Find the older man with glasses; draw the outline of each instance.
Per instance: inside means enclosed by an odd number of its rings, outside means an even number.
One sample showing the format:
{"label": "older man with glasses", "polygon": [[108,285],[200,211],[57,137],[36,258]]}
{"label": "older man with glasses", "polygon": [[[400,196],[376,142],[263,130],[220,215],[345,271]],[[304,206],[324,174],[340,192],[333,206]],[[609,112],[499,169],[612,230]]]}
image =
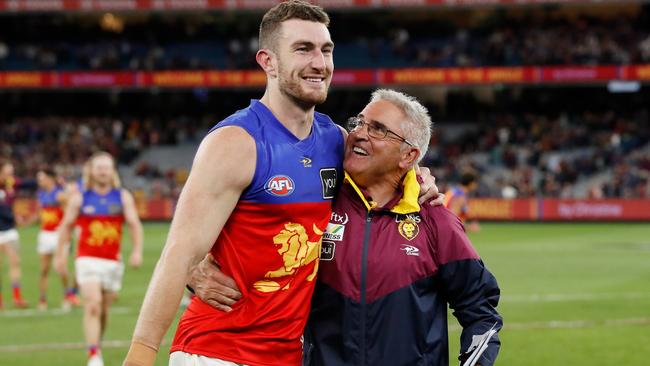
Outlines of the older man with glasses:
{"label": "older man with glasses", "polygon": [[500,292],[495,278],[486,268],[471,244],[458,217],[442,206],[418,205],[417,198],[419,189],[413,169],[427,150],[431,132],[431,121],[426,109],[414,98],[393,90],[376,90],[370,102],[358,116],[349,120],[350,133],[347,139],[344,160],[345,179],[333,206],[333,214],[323,237],[319,271],[309,322],[305,334],[305,365],[327,366],[358,365],[388,366],[401,365],[448,365],[447,304],[451,307],[462,327],[460,361],[486,366],[493,364],[501,344],[495,333],[502,327],[502,320],[496,309]]}
{"label": "older man with glasses", "polygon": [[[305,332],[303,365],[316,366],[372,365],[376,366],[449,365],[448,350],[447,305],[451,307],[462,328],[459,360],[465,365],[493,365],[501,343],[496,333],[502,326],[502,320],[496,309],[501,294],[496,279],[486,268],[468,238],[460,219],[443,206],[418,205],[419,187],[414,169],[428,148],[432,124],[427,110],[414,98],[393,90],[377,90],[362,112],[348,121],[349,129],[344,155],[345,179],[333,204],[332,214],[322,240],[317,284],[312,300],[310,316]],[[200,279],[189,285],[217,285]],[[216,268],[204,266],[203,270],[217,272]]]}

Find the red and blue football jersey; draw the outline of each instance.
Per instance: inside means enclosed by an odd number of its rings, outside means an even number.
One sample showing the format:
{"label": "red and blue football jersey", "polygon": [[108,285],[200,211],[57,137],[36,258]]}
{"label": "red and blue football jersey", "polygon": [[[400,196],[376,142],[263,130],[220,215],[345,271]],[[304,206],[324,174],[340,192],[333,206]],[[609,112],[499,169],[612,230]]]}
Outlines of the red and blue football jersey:
{"label": "red and blue football jersey", "polygon": [[57,186],[52,191],[39,190],[37,193],[37,198],[41,208],[40,218],[41,220],[41,230],[46,231],[56,231],[63,218],[63,210],[60,203],[57,199],[57,196],[63,191],[62,188]]}
{"label": "red and blue football jersey", "polygon": [[123,207],[120,189],[113,189],[106,194],[99,194],[93,190],[87,190],[83,192],[83,200],[79,215],[77,219],[77,225],[81,228],[78,248],[77,257],[93,257],[114,260],[120,260],[120,248],[122,236],[122,228],[124,220]]}
{"label": "red and blue football jersey", "polygon": [[316,113],[311,134],[301,141],[283,126],[265,105],[258,101],[253,101],[249,107],[234,114],[214,127],[238,126],[244,129],[255,139],[257,152],[255,173],[251,184],[244,192],[213,247],[212,252],[223,272],[234,278],[243,296],[230,313],[221,312],[195,297],[180,320],[171,352],[180,351],[256,366],[300,365],[302,353],[301,337],[307,319],[319,261],[321,238],[331,215],[331,201],[342,175],[343,136],[339,128],[325,115]]}

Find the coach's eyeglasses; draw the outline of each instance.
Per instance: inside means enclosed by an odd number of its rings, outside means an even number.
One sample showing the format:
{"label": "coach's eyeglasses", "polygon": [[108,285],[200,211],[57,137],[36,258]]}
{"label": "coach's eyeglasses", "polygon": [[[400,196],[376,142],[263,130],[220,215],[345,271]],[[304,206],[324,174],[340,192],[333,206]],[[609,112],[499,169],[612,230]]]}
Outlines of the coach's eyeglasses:
{"label": "coach's eyeglasses", "polygon": [[412,147],[414,145],[402,136],[398,134],[391,130],[381,123],[375,121],[367,122],[360,117],[350,117],[347,123],[349,131],[353,131],[361,129],[364,125],[367,126],[369,136],[379,140],[385,139],[389,133],[395,136],[396,138]]}

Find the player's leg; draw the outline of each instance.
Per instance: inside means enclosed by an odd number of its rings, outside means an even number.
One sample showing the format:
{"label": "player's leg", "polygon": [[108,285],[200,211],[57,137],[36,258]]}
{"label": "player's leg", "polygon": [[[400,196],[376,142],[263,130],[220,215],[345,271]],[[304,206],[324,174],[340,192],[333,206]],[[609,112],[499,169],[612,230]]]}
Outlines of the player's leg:
{"label": "player's leg", "polygon": [[105,260],[103,264],[105,267],[105,271],[102,280],[103,295],[101,323],[101,334],[103,334],[107,326],[110,306],[114,303],[122,286],[122,282],[124,270],[124,266],[123,263],[117,261]]}
{"label": "player's leg", "polygon": [[[62,307],[64,310],[68,310],[72,307],[78,307],[82,305],[76,293],[76,288],[70,278],[70,273],[66,267],[63,272],[59,274],[64,292],[64,299],[62,303]],[[58,241],[58,233],[54,232],[56,233],[52,233],[52,242],[56,244]],[[65,253],[68,253],[68,249],[67,247]],[[56,245],[53,247],[56,248]]]}
{"label": "player's leg", "polygon": [[80,257],[75,260],[75,272],[79,286],[83,302],[84,315],[83,316],[83,330],[88,352],[88,365],[97,366],[103,366],[99,344],[101,333],[101,321],[102,297],[102,281],[104,270],[102,266],[102,260],[96,258],[86,257]]}
{"label": "player's leg", "polygon": [[21,274],[19,248],[20,246],[18,232],[14,229],[12,229],[11,242],[4,246],[6,252],[9,264],[9,272],[12,285],[13,295],[13,303],[16,308],[25,308],[29,306],[23,299],[21,291]]}
{"label": "player's leg", "polygon": [[38,310],[46,310],[48,306],[47,300],[47,296],[48,276],[50,269],[53,256],[52,254],[46,254],[40,254],[39,257],[40,262],[39,285],[39,297]]}
{"label": "player's leg", "polygon": [[83,318],[83,330],[88,352],[89,364],[100,364],[93,360],[101,359],[99,344],[101,334],[102,292],[101,283],[98,279],[97,281],[80,281],[80,289],[83,302],[84,313]]}
{"label": "player's leg", "polygon": [[2,280],[3,266],[5,254],[5,249],[7,245],[7,243],[0,241],[0,309],[1,311],[4,307],[3,299],[2,294]]}
{"label": "player's leg", "polygon": [[110,291],[104,291],[102,299],[101,325],[100,339],[103,335],[107,326],[110,307],[113,304],[117,297],[117,293]]}

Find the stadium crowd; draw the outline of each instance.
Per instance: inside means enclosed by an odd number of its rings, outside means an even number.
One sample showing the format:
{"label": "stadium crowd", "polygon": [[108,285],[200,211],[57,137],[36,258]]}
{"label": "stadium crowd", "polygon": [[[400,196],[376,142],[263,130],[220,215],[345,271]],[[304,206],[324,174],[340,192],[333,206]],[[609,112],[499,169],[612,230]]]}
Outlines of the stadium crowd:
{"label": "stadium crowd", "polygon": [[[454,67],[477,66],[550,65],[619,65],[650,62],[650,6],[632,11],[624,7],[592,14],[561,13],[553,10],[516,13],[494,10],[486,16],[466,17],[462,12],[394,13],[377,13],[370,17],[360,13],[333,13],[332,37],[337,40],[336,55],[338,68],[389,67]],[[167,16],[157,15],[127,17],[110,14],[78,19],[72,16],[55,16],[5,17],[0,24],[0,69],[21,70],[156,70],[167,69],[256,68],[253,56],[257,49],[257,14],[221,14],[208,13],[194,16],[171,15]],[[11,34],[10,38],[3,39],[1,34]]]}
{"label": "stadium crowd", "polygon": [[[608,110],[603,112],[517,113],[496,112],[479,115],[475,121],[467,125],[461,134],[451,137],[447,134],[454,122],[440,122],[436,125],[429,151],[422,164],[431,167],[443,189],[449,183],[458,181],[460,172],[471,169],[481,174],[477,196],[498,197],[504,196],[531,197],[537,196],[571,198],[587,195],[595,198],[612,197],[650,197],[650,152],[647,145],[650,138],[647,109],[633,116],[625,116]],[[16,163],[19,175],[32,176],[42,166],[51,166],[65,177],[74,178],[80,175],[82,162],[94,151],[99,149],[112,152],[122,165],[130,165],[139,182],[138,187],[145,189],[147,194],[154,197],[176,197],[185,179],[188,167],[162,170],[153,163],[135,160],[142,152],[151,147],[196,144],[217,118],[206,115],[183,115],[170,118],[151,116],[147,118],[94,116],[90,117],[51,116],[47,117],[17,117],[0,124],[0,155],[11,157]],[[613,179],[596,180],[595,186],[578,190],[578,184],[609,171]],[[339,112],[341,116],[332,116],[339,121],[344,121],[344,112]]]}

